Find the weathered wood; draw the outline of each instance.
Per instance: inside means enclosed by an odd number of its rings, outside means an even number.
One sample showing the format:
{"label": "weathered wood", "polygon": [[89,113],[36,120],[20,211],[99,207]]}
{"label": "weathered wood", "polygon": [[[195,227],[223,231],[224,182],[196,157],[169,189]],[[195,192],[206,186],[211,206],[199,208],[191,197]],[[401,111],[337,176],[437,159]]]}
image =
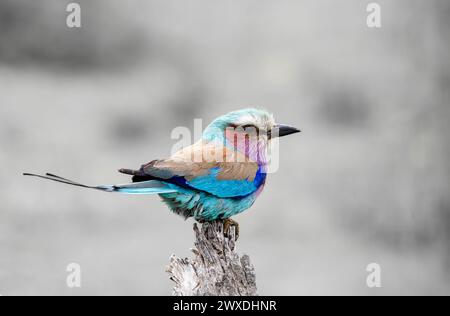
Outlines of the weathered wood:
{"label": "weathered wood", "polygon": [[171,280],[175,282],[173,291],[173,295],[178,296],[252,296],[257,295],[256,280],[254,268],[250,261],[249,256],[245,255],[241,257],[235,252],[236,238],[235,231],[235,227],[230,227],[228,236],[224,236],[223,227],[223,222],[217,221],[215,222],[206,222],[202,224],[200,230],[197,224],[194,224],[194,230],[196,239],[194,244],[195,248],[191,249],[194,255],[191,259],[186,258],[184,259],[172,255],[168,266],[166,270],[169,274]]}

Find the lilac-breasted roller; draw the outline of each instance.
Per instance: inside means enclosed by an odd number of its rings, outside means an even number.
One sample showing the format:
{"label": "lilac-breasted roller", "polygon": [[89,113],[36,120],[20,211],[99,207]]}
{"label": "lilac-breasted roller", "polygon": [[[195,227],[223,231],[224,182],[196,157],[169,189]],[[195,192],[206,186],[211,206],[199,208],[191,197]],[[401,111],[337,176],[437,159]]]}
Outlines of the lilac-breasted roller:
{"label": "lilac-breasted roller", "polygon": [[275,123],[273,116],[265,110],[250,108],[231,112],[217,118],[203,131],[201,140],[174,153],[170,158],[155,160],[143,165],[138,169],[120,169],[119,172],[132,176],[132,183],[117,185],[88,186],[49,173],[45,175],[25,174],[76,186],[110,192],[116,192],[128,194],[158,194],[173,212],[187,218],[192,217],[199,221],[211,221],[219,219],[226,220],[226,225],[237,224],[229,218],[242,212],[252,206],[258,196],[262,191],[266,182],[267,170],[266,150],[271,139],[299,132],[296,128]]}

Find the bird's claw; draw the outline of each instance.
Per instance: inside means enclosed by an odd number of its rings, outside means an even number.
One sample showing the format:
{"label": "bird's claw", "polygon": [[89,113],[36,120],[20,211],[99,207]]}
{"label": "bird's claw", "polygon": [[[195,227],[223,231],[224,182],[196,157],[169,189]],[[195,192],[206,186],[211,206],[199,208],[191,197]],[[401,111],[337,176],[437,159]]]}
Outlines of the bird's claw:
{"label": "bird's claw", "polygon": [[231,227],[234,227],[235,229],[235,239],[236,241],[239,237],[239,223],[229,218],[228,218],[223,221],[223,229],[225,237],[231,238]]}

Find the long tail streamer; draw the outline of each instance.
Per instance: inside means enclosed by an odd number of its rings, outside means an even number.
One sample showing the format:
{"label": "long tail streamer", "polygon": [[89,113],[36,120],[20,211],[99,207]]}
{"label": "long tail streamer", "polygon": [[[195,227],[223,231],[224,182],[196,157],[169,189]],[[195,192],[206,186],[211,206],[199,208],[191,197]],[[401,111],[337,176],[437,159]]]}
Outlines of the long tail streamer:
{"label": "long tail streamer", "polygon": [[170,187],[165,183],[156,180],[152,180],[140,182],[112,185],[107,185],[91,186],[79,183],[56,175],[49,173],[42,175],[30,173],[25,173],[22,175],[27,176],[36,177],[61,183],[74,186],[85,188],[98,190],[106,192],[117,192],[127,194],[152,194],[169,193],[176,192],[176,190]]}

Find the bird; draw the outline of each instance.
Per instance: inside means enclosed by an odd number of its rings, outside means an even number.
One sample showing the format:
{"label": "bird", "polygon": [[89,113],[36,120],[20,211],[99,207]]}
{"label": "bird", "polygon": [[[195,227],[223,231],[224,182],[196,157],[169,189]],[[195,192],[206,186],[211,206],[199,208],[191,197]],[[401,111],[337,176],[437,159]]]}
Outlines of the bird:
{"label": "bird", "polygon": [[234,225],[236,235],[239,236],[239,224],[231,218],[251,207],[265,187],[268,169],[267,149],[273,139],[300,132],[298,128],[276,123],[273,114],[261,108],[246,108],[230,112],[215,119],[206,127],[198,141],[175,152],[169,158],[153,160],[135,169],[121,168],[118,172],[132,177],[131,182],[123,184],[90,186],[49,173],[42,175],[26,172],[22,175],[37,177],[70,185],[107,192],[115,192],[127,194],[158,194],[171,211],[185,218],[193,218],[199,222],[223,221],[224,234]]}

